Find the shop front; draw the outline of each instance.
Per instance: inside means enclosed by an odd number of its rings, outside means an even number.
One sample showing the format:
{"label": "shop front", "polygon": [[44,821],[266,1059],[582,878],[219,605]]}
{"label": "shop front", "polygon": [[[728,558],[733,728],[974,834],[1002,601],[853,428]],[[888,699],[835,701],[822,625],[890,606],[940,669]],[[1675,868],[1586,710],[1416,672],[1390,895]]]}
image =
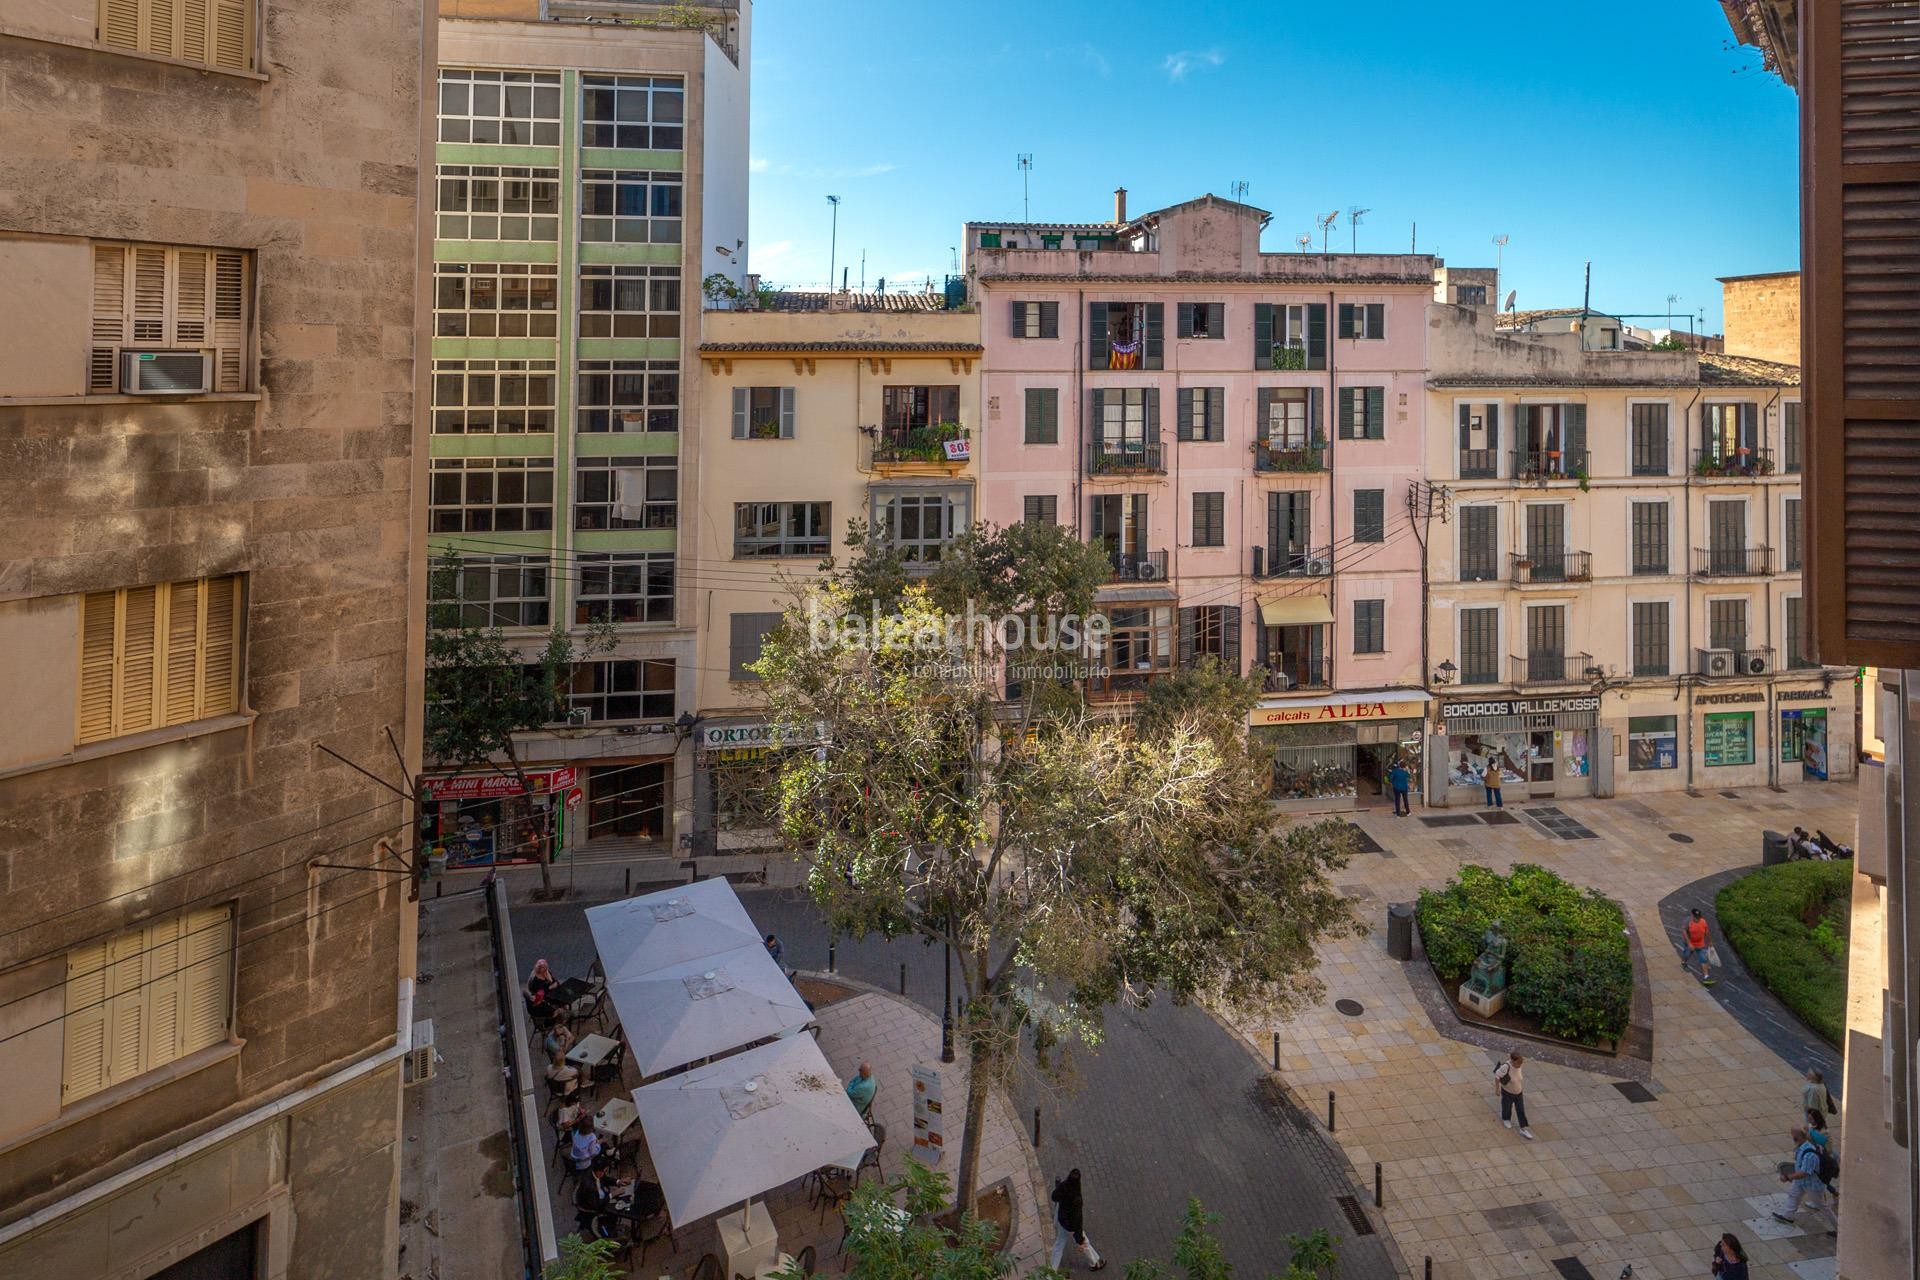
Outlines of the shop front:
{"label": "shop front", "polygon": [[1594,795],[1600,698],[1595,694],[1558,697],[1477,699],[1442,702],[1441,713],[1446,753],[1445,783],[1449,805],[1483,804],[1485,779],[1489,771],[1498,770],[1505,800]]}
{"label": "shop front", "polygon": [[698,732],[696,772],[696,852],[705,856],[779,847],[780,842],[772,809],[780,754],[774,727],[765,722],[708,723]]}
{"label": "shop front", "polygon": [[1418,789],[1424,740],[1424,717],[1430,697],[1421,691],[1394,690],[1374,693],[1340,694],[1310,698],[1267,698],[1249,713],[1249,735],[1255,745],[1271,749],[1273,756],[1272,799],[1286,812],[1325,812],[1391,805],[1386,776],[1396,759],[1405,763]]}
{"label": "shop front", "polygon": [[552,861],[565,841],[568,810],[581,800],[579,771],[572,767],[526,770],[524,783],[513,773],[496,771],[426,777],[421,781],[423,833],[431,860],[458,869]]}
{"label": "shop front", "polygon": [[1778,688],[1775,693],[1779,782],[1783,783],[1844,781],[1854,776],[1855,711],[1857,692],[1852,680],[1842,680],[1808,688]]}

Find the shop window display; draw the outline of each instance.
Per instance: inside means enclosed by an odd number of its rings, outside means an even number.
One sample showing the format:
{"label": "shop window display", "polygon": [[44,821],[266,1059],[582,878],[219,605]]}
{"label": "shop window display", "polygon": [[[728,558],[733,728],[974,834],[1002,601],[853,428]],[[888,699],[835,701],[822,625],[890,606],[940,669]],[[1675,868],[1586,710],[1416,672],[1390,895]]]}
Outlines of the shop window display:
{"label": "shop window display", "polygon": [[1489,770],[1498,767],[1503,787],[1524,785],[1529,775],[1528,763],[1533,751],[1532,735],[1525,733],[1471,734],[1461,737],[1452,747],[1449,774],[1450,785],[1483,787]]}

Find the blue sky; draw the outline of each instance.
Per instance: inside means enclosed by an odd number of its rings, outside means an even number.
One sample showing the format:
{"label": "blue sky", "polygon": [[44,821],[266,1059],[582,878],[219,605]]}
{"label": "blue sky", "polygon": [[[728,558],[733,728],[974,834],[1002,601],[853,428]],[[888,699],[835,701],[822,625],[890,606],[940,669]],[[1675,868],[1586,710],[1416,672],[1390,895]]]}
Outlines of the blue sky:
{"label": "blue sky", "polygon": [[[1521,308],[1579,303],[1583,262],[1592,259],[1596,308],[1664,314],[1668,293],[1719,329],[1719,276],[1794,268],[1798,261],[1796,99],[1731,38],[1714,0],[1619,0],[1614,4],[1225,1],[1179,4],[892,0],[763,0],[754,7],[750,266],[774,284],[820,284],[828,275],[830,194],[840,195],[838,262],[896,283],[947,270],[964,221],[1021,216],[1019,152],[1032,152],[1031,211],[1035,220],[1109,219],[1113,187],[1126,185],[1134,214],[1248,181],[1248,201],[1275,214],[1262,247],[1290,251],[1319,214],[1361,205],[1360,249],[1404,252],[1417,221],[1419,248],[1465,266],[1493,263],[1495,234],[1509,235],[1503,270]],[[1351,242],[1344,212],[1332,237],[1341,249]]]}

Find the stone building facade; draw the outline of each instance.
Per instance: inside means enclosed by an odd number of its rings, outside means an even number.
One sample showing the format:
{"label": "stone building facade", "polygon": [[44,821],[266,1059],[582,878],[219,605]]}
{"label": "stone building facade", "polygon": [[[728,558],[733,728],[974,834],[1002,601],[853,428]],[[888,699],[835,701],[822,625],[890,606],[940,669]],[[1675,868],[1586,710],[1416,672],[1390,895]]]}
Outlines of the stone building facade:
{"label": "stone building facade", "polygon": [[379,1277],[396,1273],[398,1115],[413,968],[406,800],[329,752],[401,787],[418,767],[423,531],[415,519],[416,332],[430,239],[419,193],[435,32],[428,4],[316,5],[280,0],[0,2],[0,474],[0,708],[0,1079],[0,1274],[144,1278],[192,1258],[193,1275]]}
{"label": "stone building facade", "polygon": [[1801,356],[1800,274],[1797,270],[1721,278],[1724,319],[1724,351],[1730,355],[1749,356],[1798,366]]}

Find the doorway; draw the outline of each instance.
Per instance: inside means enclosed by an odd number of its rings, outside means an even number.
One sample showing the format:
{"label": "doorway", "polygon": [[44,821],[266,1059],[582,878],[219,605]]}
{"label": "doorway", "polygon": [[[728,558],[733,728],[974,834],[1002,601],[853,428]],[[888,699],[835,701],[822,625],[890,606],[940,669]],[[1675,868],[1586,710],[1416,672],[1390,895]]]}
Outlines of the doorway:
{"label": "doorway", "polygon": [[1825,709],[1790,709],[1780,711],[1780,739],[1781,762],[1784,767],[1796,762],[1800,765],[1802,781],[1825,781],[1827,777],[1827,714]]}
{"label": "doorway", "polygon": [[659,843],[665,830],[668,766],[663,762],[590,768],[588,772],[588,828],[582,835],[583,842],[614,839]]}
{"label": "doorway", "polygon": [[1549,731],[1532,731],[1529,738],[1528,765],[1529,796],[1554,796],[1556,786],[1556,733]]}

